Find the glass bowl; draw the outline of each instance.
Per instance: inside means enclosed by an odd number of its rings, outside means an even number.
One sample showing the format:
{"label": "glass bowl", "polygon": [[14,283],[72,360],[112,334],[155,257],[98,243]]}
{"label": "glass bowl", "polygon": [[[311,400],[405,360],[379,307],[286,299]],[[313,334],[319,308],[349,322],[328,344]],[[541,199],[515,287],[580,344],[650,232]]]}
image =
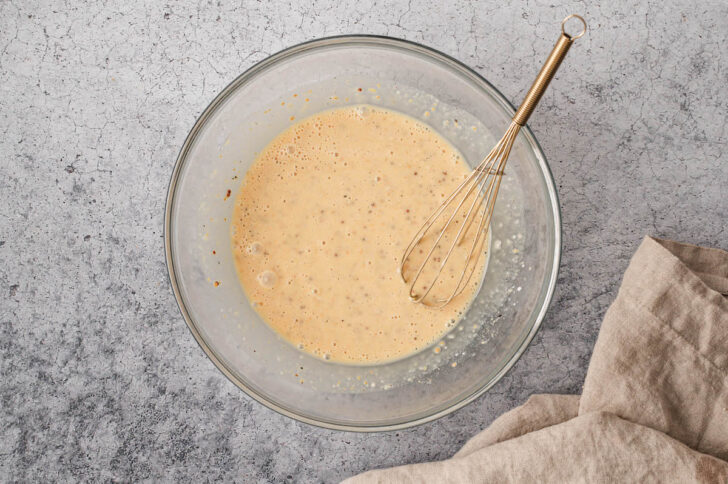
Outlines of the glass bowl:
{"label": "glass bowl", "polygon": [[496,383],[517,360],[536,333],[552,296],[560,258],[560,218],[556,189],[544,155],[529,128],[522,129],[510,156],[491,227],[491,248],[485,281],[465,317],[437,345],[437,352],[431,348],[393,362],[363,366],[332,363],[301,352],[275,334],[251,307],[238,281],[232,257],[229,222],[236,194],[248,167],[269,141],[296,120],[328,108],[365,103],[399,111],[427,123],[456,146],[472,166],[478,163],[505,131],[515,110],[500,92],[467,66],[435,50],[403,40],[371,36],[344,36],[317,40],[294,46],[262,61],[238,77],[218,95],[195,123],[179,154],[170,182],[165,219],[165,244],[170,280],[182,313],[194,337],[215,365],[248,395],[280,413],[308,423],[334,429],[372,431],[404,428],[439,418],[472,401]]}

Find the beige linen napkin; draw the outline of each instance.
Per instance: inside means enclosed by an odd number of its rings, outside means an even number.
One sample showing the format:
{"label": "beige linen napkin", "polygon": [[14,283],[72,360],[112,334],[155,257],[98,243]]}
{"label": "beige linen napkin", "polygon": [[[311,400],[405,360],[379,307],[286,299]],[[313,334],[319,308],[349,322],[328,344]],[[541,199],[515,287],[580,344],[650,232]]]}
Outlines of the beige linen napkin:
{"label": "beige linen napkin", "polygon": [[503,415],[470,441],[450,460],[371,471],[349,479],[345,483],[550,482],[683,482],[728,483],[728,298],[728,253],[649,237],[644,240],[627,269],[617,297],[605,316],[589,367],[582,395],[534,395],[523,405]]}

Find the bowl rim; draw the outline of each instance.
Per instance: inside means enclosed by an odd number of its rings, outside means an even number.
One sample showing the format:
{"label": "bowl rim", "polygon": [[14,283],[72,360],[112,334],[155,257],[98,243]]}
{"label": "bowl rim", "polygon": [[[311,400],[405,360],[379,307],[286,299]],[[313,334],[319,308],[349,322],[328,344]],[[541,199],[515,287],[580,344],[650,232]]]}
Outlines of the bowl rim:
{"label": "bowl rim", "polygon": [[189,330],[202,350],[218,369],[234,384],[246,394],[269,409],[300,422],[327,429],[357,432],[375,432],[399,430],[424,424],[436,420],[469,404],[493,387],[518,361],[537,333],[551,303],[559,271],[562,248],[561,210],[554,178],[543,150],[528,126],[524,125],[521,131],[538,161],[553,209],[554,245],[553,259],[545,291],[541,295],[543,301],[532,326],[523,336],[515,351],[508,357],[506,363],[489,381],[454,404],[429,414],[391,424],[360,425],[312,418],[289,409],[261,394],[238,378],[235,374],[207,343],[189,313],[182,295],[175,271],[171,237],[172,229],[172,210],[179,176],[190,149],[202,128],[220,105],[238,88],[262,70],[288,57],[299,53],[333,45],[362,44],[396,47],[424,55],[432,60],[438,61],[467,75],[498,103],[507,112],[514,114],[516,109],[505,96],[486,79],[467,65],[451,56],[438,50],[413,41],[387,36],[363,34],[347,34],[317,38],[296,44],[275,53],[249,67],[229,83],[208,105],[197,118],[178,153],[170,179],[165,206],[164,231],[165,259],[168,276],[177,304]]}

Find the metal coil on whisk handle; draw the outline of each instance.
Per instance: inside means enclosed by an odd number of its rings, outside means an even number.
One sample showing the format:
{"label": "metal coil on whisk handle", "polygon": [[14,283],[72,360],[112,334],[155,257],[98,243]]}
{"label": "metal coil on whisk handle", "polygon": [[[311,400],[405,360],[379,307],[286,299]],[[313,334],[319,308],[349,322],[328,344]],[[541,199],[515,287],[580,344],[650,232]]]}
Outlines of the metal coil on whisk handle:
{"label": "metal coil on whisk handle", "polygon": [[[563,20],[561,25],[562,33],[520,106],[512,119],[516,123],[521,126],[525,125],[566,55],[574,41],[584,35],[587,27],[584,19],[578,15],[573,14],[568,16]],[[573,36],[566,33],[565,28],[565,24],[572,18],[580,20],[583,25],[583,29],[577,34]]]}
{"label": "metal coil on whisk handle", "polygon": [[[561,23],[561,35],[514,116],[510,125],[501,139],[470,175],[428,218],[406,248],[400,263],[399,271],[403,280],[410,285],[409,296],[415,302],[440,307],[447,305],[466,288],[478,268],[478,262],[487,249],[488,232],[505,166],[518,133],[528,120],[574,41],[585,34],[587,27],[585,20],[580,15],[569,15]],[[565,25],[572,18],[580,20],[584,28],[576,35],[566,34]],[[431,293],[436,285],[446,293],[444,298]],[[448,264],[456,264],[459,258],[462,270],[445,269]],[[421,260],[415,260],[421,254]]]}

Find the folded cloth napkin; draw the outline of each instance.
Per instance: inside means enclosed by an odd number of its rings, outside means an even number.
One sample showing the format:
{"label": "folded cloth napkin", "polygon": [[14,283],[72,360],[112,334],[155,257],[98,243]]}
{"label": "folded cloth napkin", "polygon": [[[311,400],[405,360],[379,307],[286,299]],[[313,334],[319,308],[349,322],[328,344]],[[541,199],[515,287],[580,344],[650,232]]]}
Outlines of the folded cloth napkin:
{"label": "folded cloth napkin", "polygon": [[534,395],[523,405],[503,415],[471,440],[449,460],[371,471],[349,479],[345,483],[552,482],[680,482],[728,483],[728,297],[728,252],[648,237],[644,240],[627,269],[616,300],[606,313],[587,373],[582,395]]}

